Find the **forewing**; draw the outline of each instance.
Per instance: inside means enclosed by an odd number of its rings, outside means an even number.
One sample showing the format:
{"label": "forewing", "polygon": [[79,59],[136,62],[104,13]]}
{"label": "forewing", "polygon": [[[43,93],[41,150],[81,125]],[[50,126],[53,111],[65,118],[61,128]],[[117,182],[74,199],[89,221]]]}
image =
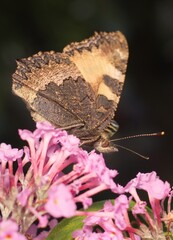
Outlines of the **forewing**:
{"label": "forewing", "polygon": [[80,126],[84,124],[81,119],[73,113],[73,108],[71,111],[65,102],[62,98],[68,98],[64,92],[60,93],[56,91],[64,84],[64,80],[72,79],[77,80],[81,75],[79,71],[73,63],[69,59],[65,54],[56,53],[52,52],[40,52],[26,59],[25,58],[17,61],[17,69],[13,76],[13,92],[24,100],[30,110],[33,117],[35,121],[39,121],[46,120],[50,122],[55,126],[67,129],[73,126]]}
{"label": "forewing", "polygon": [[97,33],[92,37],[81,42],[73,43],[64,48],[64,53],[68,55],[71,61],[75,64],[85,80],[92,88],[95,94],[96,98],[95,114],[91,117],[94,119],[99,119],[99,125],[95,126],[100,130],[104,129],[110,122],[110,120],[114,117],[114,113],[118,105],[124,82],[126,69],[127,65],[128,55],[128,48],[126,40],[124,36],[120,31],[107,33],[105,32]]}

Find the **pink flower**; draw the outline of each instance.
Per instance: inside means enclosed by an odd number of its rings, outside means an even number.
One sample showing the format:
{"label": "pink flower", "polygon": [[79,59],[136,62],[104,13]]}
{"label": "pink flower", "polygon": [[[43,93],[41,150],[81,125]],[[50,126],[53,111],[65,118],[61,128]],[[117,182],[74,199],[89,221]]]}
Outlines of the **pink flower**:
{"label": "pink flower", "polygon": [[[164,182],[159,179],[155,172],[145,174],[139,173],[136,178],[130,181],[124,188],[118,186],[119,190],[119,193],[123,192],[129,192],[131,195],[129,199],[124,195],[121,195],[116,198],[113,205],[112,202],[108,201],[105,203],[103,209],[97,212],[88,212],[84,214],[88,217],[84,221],[84,225],[82,231],[75,231],[73,236],[79,239],[88,239],[93,237],[96,239],[111,239],[122,240],[127,238],[122,237],[128,235],[130,240],[151,239],[165,239],[165,230],[167,226],[167,232],[170,232],[170,236],[172,237],[172,233],[171,231],[170,224],[173,218],[172,216],[171,207],[172,192],[170,192],[170,186],[168,182]],[[147,209],[147,203],[141,200],[138,194],[139,190],[147,191],[148,195],[151,204]],[[168,198],[168,207],[167,214],[164,208],[164,202],[167,196]],[[130,202],[133,197],[136,202],[130,204]],[[132,222],[136,223],[136,228],[131,225],[131,221]],[[101,228],[101,234],[97,227],[97,226]],[[128,218],[130,214],[131,218]],[[151,208],[149,211],[150,206]]]}
{"label": "pink flower", "polygon": [[114,181],[113,180],[114,177],[118,175],[118,172],[115,170],[111,170],[107,168],[102,154],[97,154],[93,151],[92,151],[89,156],[89,161],[87,162],[91,163],[88,165],[89,171],[91,171],[95,173],[98,178],[99,181],[109,188],[114,189],[116,189],[116,185]]}
{"label": "pink flower", "polygon": [[138,201],[140,201],[140,200],[137,194],[136,189],[144,190],[147,191],[151,203],[151,205],[154,200],[154,199],[161,200],[166,198],[164,197],[167,197],[170,191],[170,184],[167,182],[168,181],[164,182],[161,180],[159,178],[156,174],[154,171],[150,173],[138,173],[136,178],[135,178],[128,183],[124,188],[125,193],[126,192],[130,192],[134,198]]}
{"label": "pink flower", "polygon": [[29,199],[29,195],[30,196],[32,192],[31,188],[27,188],[22,191],[20,192],[19,193],[17,197],[18,200],[21,205],[22,207],[23,205],[23,207],[27,205]]}
{"label": "pink flower", "polygon": [[[115,200],[114,204],[113,205],[111,201],[106,201],[102,210],[95,212],[86,213],[86,218],[84,221],[84,225],[82,231],[78,231],[78,230],[74,232],[73,237],[75,237],[78,239],[99,239],[124,240],[123,236],[125,232],[128,229],[136,231],[131,226],[129,220],[127,211],[129,207],[129,201],[125,195],[118,196]],[[102,229],[101,231],[99,230]]]}
{"label": "pink flower", "polygon": [[129,224],[128,214],[127,211],[129,207],[129,201],[125,195],[121,195],[115,200],[114,209],[114,215],[116,226],[121,230],[127,229],[126,228]]}
{"label": "pink flower", "polygon": [[63,184],[59,184],[58,186],[53,186],[49,191],[48,196],[48,200],[45,206],[45,208],[49,214],[50,213],[52,216],[57,217],[69,217],[74,216],[76,208],[76,206],[72,195],[67,187]]}
{"label": "pink flower", "polygon": [[62,146],[62,150],[65,150],[71,153],[74,153],[79,150],[79,148],[80,140],[76,137],[72,135],[69,135],[68,138],[64,136],[64,138],[62,135],[61,140],[60,142]]}
{"label": "pink flower", "polygon": [[146,213],[146,209],[147,203],[144,201],[140,201],[136,203],[132,209],[132,211],[133,215],[140,214],[145,214]]}
{"label": "pink flower", "polygon": [[17,148],[13,148],[13,150],[10,144],[8,144],[8,145],[4,143],[1,143],[0,146],[0,161],[4,160],[5,161],[16,161],[16,159],[21,158],[23,154],[23,150],[18,150]]}
{"label": "pink flower", "polygon": [[[124,187],[124,191],[130,193],[136,202],[132,209],[132,213],[134,216],[139,225],[139,229],[140,229],[141,226],[141,233],[140,230],[138,232],[139,236],[146,238],[144,237],[149,236],[152,238],[156,238],[156,236],[161,239],[164,237],[164,233],[163,226],[166,226],[166,219],[169,218],[170,207],[168,207],[168,214],[164,211],[163,204],[167,196],[168,198],[170,194],[170,185],[168,182],[164,182],[158,177],[154,171],[150,173],[138,173],[136,178],[132,180]],[[151,206],[150,206],[152,214],[148,211],[146,202],[141,200],[138,194],[137,190],[142,190],[147,192],[150,203]],[[149,227],[144,226],[143,222],[142,224],[141,222],[140,215],[142,215],[142,217],[147,223]],[[168,206],[170,206],[170,202],[168,202]],[[165,222],[162,221],[165,219]]]}
{"label": "pink flower", "polygon": [[19,233],[18,232],[18,225],[14,222],[11,220],[5,220],[0,223],[0,240],[6,240],[4,239],[13,240],[27,240],[26,237]]}
{"label": "pink flower", "polygon": [[156,174],[156,172],[152,171],[154,172],[144,174],[139,172],[136,179],[138,183],[137,186],[138,189],[142,189],[147,191],[150,197],[161,200],[162,199],[163,199],[167,196],[170,191],[170,184],[166,181],[165,183],[161,180],[159,178]]}

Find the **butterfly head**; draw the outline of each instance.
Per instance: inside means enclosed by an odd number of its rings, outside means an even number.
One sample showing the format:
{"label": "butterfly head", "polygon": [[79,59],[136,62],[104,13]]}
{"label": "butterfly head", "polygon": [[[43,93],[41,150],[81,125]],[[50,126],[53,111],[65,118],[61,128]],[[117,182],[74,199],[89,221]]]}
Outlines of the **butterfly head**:
{"label": "butterfly head", "polygon": [[112,120],[111,120],[110,124],[107,126],[101,134],[101,135],[100,139],[95,142],[94,147],[94,148],[100,152],[105,153],[117,152],[118,150],[116,146],[113,142],[110,141],[110,138],[117,132],[119,127],[116,121]]}
{"label": "butterfly head", "polygon": [[95,141],[94,147],[96,150],[102,153],[108,153],[117,152],[118,150],[116,146],[114,145],[116,144],[114,144],[107,139],[105,139],[101,138],[101,139],[96,142]]}

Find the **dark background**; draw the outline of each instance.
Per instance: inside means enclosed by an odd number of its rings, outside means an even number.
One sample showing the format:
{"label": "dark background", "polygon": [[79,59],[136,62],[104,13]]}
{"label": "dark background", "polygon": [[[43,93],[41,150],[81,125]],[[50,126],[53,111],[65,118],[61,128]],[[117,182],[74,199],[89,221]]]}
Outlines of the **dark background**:
{"label": "dark background", "polygon": [[18,133],[18,128],[25,128],[33,130],[35,125],[23,102],[11,93],[11,76],[16,67],[15,59],[27,57],[39,51],[52,50],[61,52],[64,46],[73,41],[80,41],[92,35],[94,31],[114,31],[119,30],[123,32],[128,40],[130,55],[125,84],[116,116],[116,120],[121,125],[116,137],[138,134],[138,133],[155,132],[164,130],[167,135],[160,137],[140,138],[119,143],[150,157],[150,160],[145,160],[124,150],[120,149],[119,153],[111,154],[105,156],[107,163],[110,167],[118,169],[120,173],[118,180],[123,184],[136,175],[139,171],[144,172],[156,171],[161,178],[168,181],[173,185],[173,114],[172,105],[173,101],[172,97],[173,91],[173,0],[158,1],[150,0],[143,1],[133,0],[129,1],[103,0],[68,0],[64,1],[52,0],[11,1],[7,0],[0,3],[0,121],[0,142],[5,142],[10,144],[14,147],[21,147],[23,143],[19,140]]}

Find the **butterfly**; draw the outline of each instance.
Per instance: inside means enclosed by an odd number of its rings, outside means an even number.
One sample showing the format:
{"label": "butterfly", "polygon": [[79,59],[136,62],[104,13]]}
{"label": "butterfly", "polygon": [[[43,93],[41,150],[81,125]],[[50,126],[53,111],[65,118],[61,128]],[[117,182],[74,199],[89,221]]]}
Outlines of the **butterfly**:
{"label": "butterfly", "polygon": [[106,33],[105,32],[95,33],[94,36],[80,42],[74,42],[66,46],[61,53],[53,51],[45,52],[40,52],[30,57],[17,60],[17,68],[15,72],[12,76],[13,81],[12,88],[13,92],[25,101],[32,116],[35,121],[48,121],[55,126],[66,130],[70,133],[80,138],[81,145],[92,145],[100,152],[112,152],[117,151],[116,146],[110,140],[117,130],[118,126],[114,119],[115,112],[119,102],[124,82],[128,58],[128,47],[126,39],[120,31]]}

